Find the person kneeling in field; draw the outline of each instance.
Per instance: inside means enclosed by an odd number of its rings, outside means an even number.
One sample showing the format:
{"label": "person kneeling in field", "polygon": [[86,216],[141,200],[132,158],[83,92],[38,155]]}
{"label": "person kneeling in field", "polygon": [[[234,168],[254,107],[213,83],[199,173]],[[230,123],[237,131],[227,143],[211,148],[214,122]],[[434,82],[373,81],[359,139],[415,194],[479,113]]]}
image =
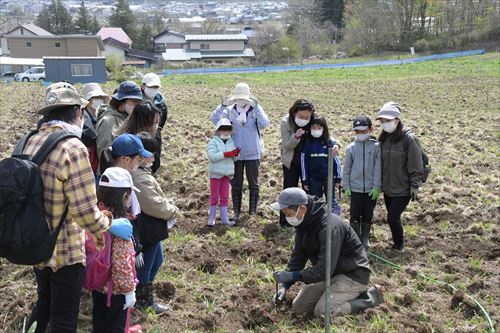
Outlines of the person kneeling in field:
{"label": "person kneeling in field", "polygon": [[[327,218],[326,203],[324,199],[306,195],[305,190],[295,187],[285,189],[281,192],[278,201],[272,204],[271,208],[284,214],[288,223],[296,228],[295,243],[286,271],[279,271],[274,273],[274,278],[280,285],[278,292],[273,298],[273,303],[283,300],[286,292],[295,282],[300,281],[305,283],[293,301],[293,309],[296,314],[313,314],[318,317],[325,314],[325,287],[326,256]],[[349,314],[354,314],[384,302],[383,297],[383,288],[377,285],[367,289],[371,272],[367,255],[361,242],[349,224],[336,215],[332,215],[331,252],[331,266],[330,270],[331,278],[330,294],[332,315]],[[309,259],[312,263],[311,267],[304,268]]]}

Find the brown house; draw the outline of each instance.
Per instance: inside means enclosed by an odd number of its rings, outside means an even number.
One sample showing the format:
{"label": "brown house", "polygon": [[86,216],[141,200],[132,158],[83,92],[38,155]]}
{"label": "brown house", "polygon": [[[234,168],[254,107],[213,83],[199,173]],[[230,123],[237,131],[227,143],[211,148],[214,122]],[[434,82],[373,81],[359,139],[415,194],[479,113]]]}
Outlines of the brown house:
{"label": "brown house", "polygon": [[59,36],[6,36],[8,41],[12,58],[26,58],[59,57],[99,57],[104,49],[104,46],[99,36],[77,35],[61,35]]}

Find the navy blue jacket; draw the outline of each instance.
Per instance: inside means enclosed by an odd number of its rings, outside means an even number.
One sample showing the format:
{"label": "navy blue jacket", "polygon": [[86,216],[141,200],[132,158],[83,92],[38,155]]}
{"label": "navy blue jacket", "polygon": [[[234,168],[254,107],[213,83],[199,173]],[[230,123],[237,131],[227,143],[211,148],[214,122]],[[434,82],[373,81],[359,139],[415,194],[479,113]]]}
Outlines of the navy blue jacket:
{"label": "navy blue jacket", "polygon": [[[327,145],[323,145],[320,138],[310,138],[305,142],[301,156],[301,173],[302,183],[305,185],[309,184],[309,179],[320,180],[325,180],[328,176],[328,149],[333,147],[337,141],[330,139]],[[335,182],[340,182],[342,173],[341,170],[341,165],[339,157],[336,154],[333,161],[333,176]]]}

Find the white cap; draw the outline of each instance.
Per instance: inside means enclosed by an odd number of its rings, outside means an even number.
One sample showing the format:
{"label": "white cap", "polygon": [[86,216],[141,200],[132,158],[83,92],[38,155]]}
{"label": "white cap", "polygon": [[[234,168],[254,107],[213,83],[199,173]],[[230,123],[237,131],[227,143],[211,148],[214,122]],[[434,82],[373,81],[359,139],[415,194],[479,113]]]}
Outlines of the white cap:
{"label": "white cap", "polygon": [[162,87],[160,78],[157,74],[153,73],[148,73],[143,77],[142,82],[144,84],[148,87],[159,86],[157,87]]}
{"label": "white cap", "polygon": [[217,130],[222,126],[231,126],[232,128],[232,125],[229,119],[227,118],[222,118],[217,122],[216,129]]}
{"label": "white cap", "polygon": [[[107,187],[120,188],[130,188],[137,192],[142,192],[133,185],[133,180],[131,175],[126,169],[118,167],[108,167],[101,176],[101,178],[99,182],[99,186]],[[102,181],[105,176],[109,181]]]}
{"label": "white cap", "polygon": [[95,97],[103,97],[105,100],[105,104],[109,103],[110,99],[110,96],[106,94],[98,83],[88,83],[83,86],[82,92],[83,94],[83,98],[88,101],[92,98]]}
{"label": "white cap", "polygon": [[250,89],[247,83],[238,83],[233,90],[232,94],[229,98],[229,100],[233,102],[240,99],[245,100],[249,102],[252,102],[251,97],[253,97],[250,92]]}
{"label": "white cap", "polygon": [[384,104],[380,110],[377,115],[377,120],[382,118],[385,119],[392,120],[396,118],[401,118],[401,108],[399,103],[390,101]]}

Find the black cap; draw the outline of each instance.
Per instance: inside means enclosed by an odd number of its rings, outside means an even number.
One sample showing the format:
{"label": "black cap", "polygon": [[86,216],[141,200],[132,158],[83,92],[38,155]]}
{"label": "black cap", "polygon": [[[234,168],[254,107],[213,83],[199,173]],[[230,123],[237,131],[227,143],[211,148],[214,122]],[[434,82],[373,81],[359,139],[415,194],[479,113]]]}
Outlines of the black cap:
{"label": "black cap", "polygon": [[372,126],[372,124],[371,120],[367,116],[361,115],[360,116],[356,116],[353,121],[352,131],[353,130],[359,130],[363,131]]}

